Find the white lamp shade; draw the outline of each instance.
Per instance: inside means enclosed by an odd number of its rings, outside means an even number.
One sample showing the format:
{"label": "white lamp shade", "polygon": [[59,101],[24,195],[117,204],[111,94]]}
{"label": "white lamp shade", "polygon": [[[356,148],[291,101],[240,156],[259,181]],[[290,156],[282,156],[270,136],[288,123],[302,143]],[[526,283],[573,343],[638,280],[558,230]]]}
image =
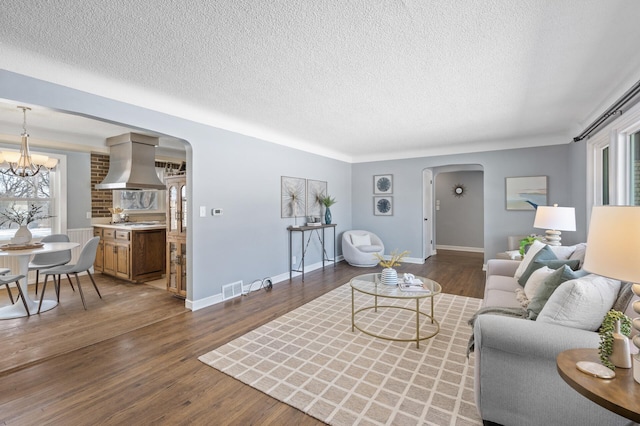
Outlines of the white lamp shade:
{"label": "white lamp shade", "polygon": [[48,157],[44,155],[32,154],[31,155],[31,159],[33,164],[38,165],[43,165],[48,161]]}
{"label": "white lamp shade", "polygon": [[640,238],[640,207],[632,206],[595,206],[592,210],[585,257],[583,268],[587,271],[599,275],[627,282],[640,283],[640,258],[638,250]]}
{"label": "white lamp shade", "polygon": [[556,230],[563,231],[576,231],[575,214],[575,208],[571,207],[543,206],[537,206],[534,224],[535,228]]}
{"label": "white lamp shade", "polygon": [[44,167],[51,169],[55,167],[57,165],[58,161],[56,158],[48,158],[48,160],[44,163]]}
{"label": "white lamp shade", "polygon": [[5,151],[3,152],[2,152],[5,161],[9,163],[17,163],[20,158],[20,154],[19,152],[9,151]]}

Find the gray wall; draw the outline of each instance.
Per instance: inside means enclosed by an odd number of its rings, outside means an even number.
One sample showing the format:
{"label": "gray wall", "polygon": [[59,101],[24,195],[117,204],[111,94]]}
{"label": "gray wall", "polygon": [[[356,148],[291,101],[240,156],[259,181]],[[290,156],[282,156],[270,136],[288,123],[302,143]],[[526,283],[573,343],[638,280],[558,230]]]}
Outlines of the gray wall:
{"label": "gray wall", "polygon": [[[353,165],[352,191],[353,195],[353,226],[360,229],[368,229],[379,235],[385,242],[385,246],[410,251],[413,258],[422,253],[423,221],[422,173],[424,169],[448,166],[480,165],[484,171],[484,236],[485,260],[495,257],[496,253],[506,250],[507,236],[543,232],[533,228],[534,211],[507,211],[505,205],[505,177],[548,175],[548,204],[557,203],[562,206],[575,206],[583,212],[577,213],[577,232],[563,232],[563,243],[569,244],[586,241],[585,196],[578,193],[585,193],[586,159],[586,149],[568,141],[565,145],[475,153],[362,163]],[[374,216],[372,209],[372,176],[379,174],[394,174],[394,215],[386,217]]]}
{"label": "gray wall", "polygon": [[[339,202],[332,207],[334,222],[338,224],[337,236],[344,230],[351,228],[351,164],[307,153],[149,110],[9,72],[0,69],[0,97],[110,121],[173,136],[187,141],[188,183],[190,204],[188,238],[188,296],[193,301],[220,294],[223,285],[242,280],[247,284],[259,278],[285,273],[288,269],[288,239],[286,227],[293,224],[294,220],[280,218],[280,179],[282,175],[328,181],[328,190]],[[321,261],[319,245],[313,240],[309,248],[307,264]],[[68,175],[86,183],[78,182],[79,187],[89,186],[88,159],[85,176],[80,175],[83,166],[75,173],[71,168]],[[208,212],[213,208],[223,208],[223,216],[198,217],[199,206],[205,206]],[[76,202],[83,204],[91,198],[88,194]],[[74,225],[85,225],[82,220],[74,217]],[[294,245],[294,255],[300,258],[299,247]],[[69,210],[75,209],[75,201],[69,200]],[[87,208],[82,204],[80,212],[85,215]]]}
{"label": "gray wall", "polygon": [[[442,245],[469,248],[477,248],[482,249],[484,245],[484,202],[483,171],[458,171],[439,173],[434,176],[435,193],[434,202],[436,206],[435,217],[435,238],[436,246]],[[454,185],[464,185],[464,196],[456,197],[453,192]]]}

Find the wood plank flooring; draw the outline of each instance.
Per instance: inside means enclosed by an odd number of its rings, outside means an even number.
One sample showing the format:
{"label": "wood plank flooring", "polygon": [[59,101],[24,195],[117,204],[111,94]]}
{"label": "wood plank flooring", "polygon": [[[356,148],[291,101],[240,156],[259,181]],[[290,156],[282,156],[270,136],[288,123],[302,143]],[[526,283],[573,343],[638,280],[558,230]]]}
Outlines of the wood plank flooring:
{"label": "wood plank flooring", "polygon": [[[63,282],[61,305],[48,313],[26,319],[0,321],[0,424],[17,425],[50,424],[60,425],[185,424],[274,424],[318,425],[322,423],[199,362],[197,357],[347,282],[357,274],[379,271],[379,268],[354,268],[341,261],[335,268],[331,266],[305,274],[305,283],[298,278],[276,284],[271,291],[260,291],[194,312],[185,310],[182,301],[148,285],[133,285],[96,274],[104,300],[98,298],[86,276],[82,280],[89,311],[83,311],[79,295],[72,292],[68,284]],[[398,271],[426,276],[440,282],[444,292],[481,298],[485,281],[481,254],[449,252],[441,251],[421,265],[403,264]],[[4,292],[0,290],[0,304],[9,302]],[[21,357],[27,362],[20,366]]]}

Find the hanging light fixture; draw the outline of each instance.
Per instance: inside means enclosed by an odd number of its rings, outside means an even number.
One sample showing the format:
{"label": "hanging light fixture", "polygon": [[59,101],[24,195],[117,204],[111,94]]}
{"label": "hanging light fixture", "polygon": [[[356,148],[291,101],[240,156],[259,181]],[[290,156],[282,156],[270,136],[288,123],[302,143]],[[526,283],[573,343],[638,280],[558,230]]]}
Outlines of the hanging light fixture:
{"label": "hanging light fixture", "polygon": [[4,151],[0,152],[0,161],[8,167],[8,170],[0,170],[5,174],[11,173],[16,176],[23,177],[31,177],[36,175],[42,167],[50,169],[56,166],[58,160],[54,158],[50,158],[44,155],[31,155],[29,149],[28,140],[29,136],[26,127],[26,111],[32,109],[24,106],[18,106],[18,108],[23,110],[23,132],[21,135],[21,141],[20,152],[8,151]]}

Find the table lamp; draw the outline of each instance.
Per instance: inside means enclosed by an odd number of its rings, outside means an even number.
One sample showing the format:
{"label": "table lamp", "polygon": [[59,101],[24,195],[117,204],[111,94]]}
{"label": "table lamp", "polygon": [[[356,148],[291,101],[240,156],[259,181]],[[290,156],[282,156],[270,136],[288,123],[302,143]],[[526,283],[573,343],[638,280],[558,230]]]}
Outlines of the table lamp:
{"label": "table lamp", "polygon": [[559,207],[556,203],[552,206],[537,206],[534,222],[534,228],[546,229],[545,241],[548,245],[557,246],[561,245],[561,231],[576,231],[575,216],[575,209],[572,207]]}
{"label": "table lamp", "polygon": [[[640,267],[638,241],[640,241],[640,207],[632,206],[594,206],[592,211],[584,264],[582,269],[595,274],[614,279],[633,283],[632,288],[635,295],[640,297]],[[634,380],[640,384],[640,354],[634,354],[632,358]],[[633,304],[633,310],[640,315],[640,300],[636,300]],[[633,322],[633,328],[640,331],[640,318],[635,318]],[[634,345],[640,349],[640,336],[636,335],[633,339]]]}

